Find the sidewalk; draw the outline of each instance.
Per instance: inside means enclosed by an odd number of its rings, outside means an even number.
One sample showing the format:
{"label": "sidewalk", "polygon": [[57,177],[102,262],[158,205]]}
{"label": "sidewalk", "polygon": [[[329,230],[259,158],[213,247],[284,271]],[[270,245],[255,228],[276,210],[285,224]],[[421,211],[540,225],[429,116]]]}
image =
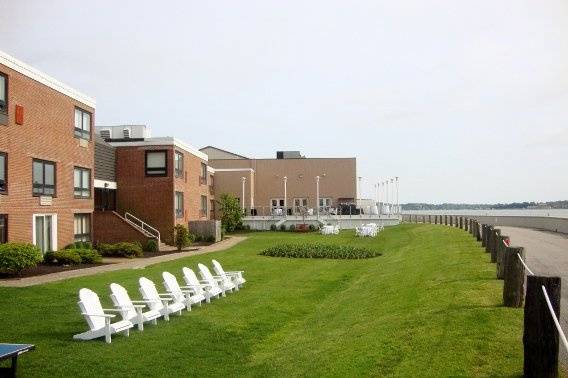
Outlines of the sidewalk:
{"label": "sidewalk", "polygon": [[137,269],[162,262],[170,261],[192,256],[214,252],[230,248],[247,238],[246,236],[232,236],[222,241],[208,246],[202,247],[195,251],[177,253],[143,259],[130,259],[126,261],[122,259],[116,263],[89,268],[61,272],[32,277],[20,278],[22,279],[13,278],[0,280],[0,286],[9,287],[25,287],[43,284],[78,277],[94,275],[100,273],[114,271],[124,269]]}

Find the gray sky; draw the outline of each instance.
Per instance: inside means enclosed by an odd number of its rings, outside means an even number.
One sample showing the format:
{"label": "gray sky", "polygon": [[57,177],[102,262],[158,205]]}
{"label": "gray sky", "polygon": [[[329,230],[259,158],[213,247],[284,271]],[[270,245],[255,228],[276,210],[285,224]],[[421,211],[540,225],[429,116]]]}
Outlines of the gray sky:
{"label": "gray sky", "polygon": [[356,156],[364,194],[370,197],[375,181],[396,175],[401,176],[401,202],[503,202],[529,200],[542,201],[568,198],[568,4],[565,0],[437,1],[417,0],[319,1],[128,1],[0,0],[0,49],[97,99],[97,123],[148,123],[154,136],[176,136],[195,146],[213,145],[249,156],[272,157],[277,149],[298,149],[311,157]]}

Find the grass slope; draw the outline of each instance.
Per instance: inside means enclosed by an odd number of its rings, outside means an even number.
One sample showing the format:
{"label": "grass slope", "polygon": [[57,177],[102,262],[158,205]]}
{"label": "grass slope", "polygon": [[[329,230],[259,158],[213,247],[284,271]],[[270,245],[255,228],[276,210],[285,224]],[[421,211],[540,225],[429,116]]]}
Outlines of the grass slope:
{"label": "grass slope", "polygon": [[[521,375],[522,371],[522,310],[501,307],[501,282],[494,279],[495,269],[479,245],[465,232],[448,227],[428,225],[404,225],[386,230],[376,238],[357,238],[351,231],[335,236],[270,232],[250,234],[250,238],[229,250],[156,265],[142,270],[126,270],[28,288],[0,288],[0,333],[2,342],[36,343],[38,349],[21,357],[19,369],[22,376],[124,376],[128,375],[165,376],[493,376]],[[248,282],[244,290],[208,305],[154,326],[148,325],[143,333],[133,330],[129,339],[117,335],[110,346],[99,341],[79,342],[71,340],[73,334],[87,329],[76,305],[78,289],[87,286],[100,294],[104,308],[111,305],[108,286],[112,281],[122,284],[138,299],[137,278],[143,275],[161,284],[161,271],[168,270],[180,278],[182,266],[195,267],[197,262],[219,259],[228,269],[245,269]],[[258,252],[272,245],[307,240],[377,248],[384,256],[363,260],[290,259],[259,256]]]}

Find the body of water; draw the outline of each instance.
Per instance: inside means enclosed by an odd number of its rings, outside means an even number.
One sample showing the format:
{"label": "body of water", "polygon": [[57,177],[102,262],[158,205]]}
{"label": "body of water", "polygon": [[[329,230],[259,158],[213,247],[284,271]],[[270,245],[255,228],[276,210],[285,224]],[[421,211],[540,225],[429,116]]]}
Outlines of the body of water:
{"label": "body of water", "polygon": [[425,210],[403,211],[403,214],[413,214],[436,215],[462,215],[485,216],[523,216],[546,217],[568,218],[568,209],[504,209],[502,210],[435,210]]}

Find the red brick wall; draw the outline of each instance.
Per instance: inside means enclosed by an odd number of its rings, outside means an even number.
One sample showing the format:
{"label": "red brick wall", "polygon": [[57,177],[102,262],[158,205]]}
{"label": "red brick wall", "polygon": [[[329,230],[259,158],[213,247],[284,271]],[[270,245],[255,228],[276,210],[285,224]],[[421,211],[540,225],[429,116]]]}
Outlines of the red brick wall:
{"label": "red brick wall", "polygon": [[[33,215],[38,213],[57,214],[58,222],[57,247],[62,248],[73,241],[73,213],[93,212],[93,199],[75,199],[73,193],[73,170],[75,165],[91,169],[91,180],[93,180],[94,142],[90,141],[87,147],[81,147],[78,139],[74,137],[74,108],[77,106],[92,113],[92,121],[94,125],[94,110],[83,104],[0,64],[0,72],[8,75],[8,125],[0,125],[0,151],[8,153],[8,195],[0,195],[0,214],[9,214],[8,241],[32,242]],[[35,158],[56,162],[56,195],[51,206],[40,206],[38,197],[32,197],[32,161]],[[15,121],[16,105],[24,106],[24,125],[17,125]]]}
{"label": "red brick wall", "polygon": [[117,213],[110,211],[95,211],[93,214],[94,243],[108,243],[131,242],[140,242],[144,246],[148,239],[145,235],[133,227],[128,223]]}
{"label": "red brick wall", "polygon": [[[201,159],[190,153],[174,146],[119,146],[116,151],[117,210],[122,216],[127,211],[152,226],[158,229],[164,242],[172,244],[174,224],[187,224],[189,220],[208,219],[208,214],[202,217],[200,213],[201,205],[201,195],[209,196],[208,185],[200,184],[199,178],[201,174]],[[147,150],[167,150],[167,177],[147,177],[145,173],[145,155]],[[184,153],[184,170],[183,177],[174,177],[174,150]],[[176,190],[184,193],[184,218],[176,218],[174,194]]]}

